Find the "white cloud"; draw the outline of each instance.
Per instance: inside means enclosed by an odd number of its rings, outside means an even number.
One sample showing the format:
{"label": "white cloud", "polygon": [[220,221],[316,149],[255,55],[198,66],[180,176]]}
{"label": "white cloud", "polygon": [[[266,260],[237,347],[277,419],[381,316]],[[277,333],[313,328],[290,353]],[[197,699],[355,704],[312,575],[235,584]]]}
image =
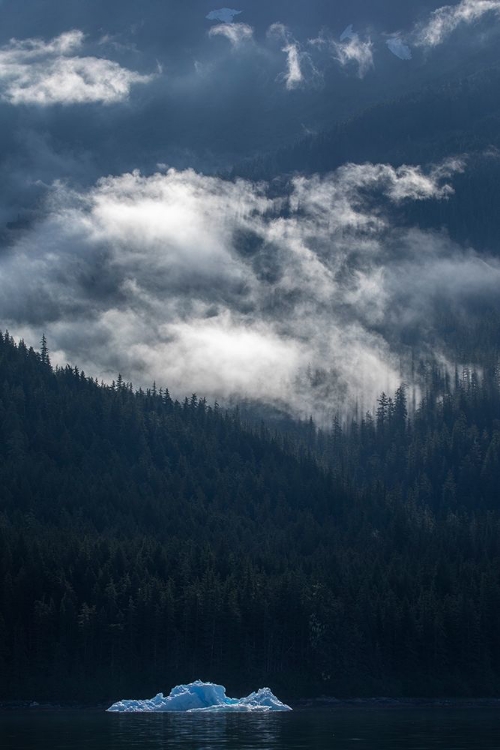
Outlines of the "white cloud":
{"label": "white cloud", "polygon": [[[183,321],[165,325],[161,333],[169,342],[159,361],[160,368],[165,357],[171,358],[177,365],[177,374],[174,366],[172,374],[176,389],[180,389],[188,371],[195,377],[190,383],[191,390],[198,393],[209,392],[225,396],[236,393],[262,394],[267,390],[271,400],[278,401],[282,395],[281,389],[285,383],[290,381],[297,369],[303,364],[304,354],[300,342],[283,339],[267,323],[254,323],[251,327],[235,320],[226,310],[215,318]],[[144,347],[144,356],[148,357],[148,347]]]}
{"label": "white cloud", "polygon": [[122,101],[128,97],[132,85],[148,82],[153,78],[124,68],[117,63],[100,57],[78,55],[84,44],[84,36],[81,31],[73,30],[57,37],[48,42],[39,39],[13,40],[0,48],[0,98],[14,105],[31,104],[45,106],[55,104],[79,104],[97,102],[108,104]]}
{"label": "white cloud", "polygon": [[374,64],[373,45],[370,39],[362,40],[358,34],[354,32],[353,25],[349,25],[340,36],[340,42],[337,42],[328,32],[324,31],[315,39],[309,40],[309,44],[315,47],[320,48],[324,47],[333,55],[334,59],[338,61],[343,68],[353,64],[357,66],[359,78],[363,78],[369,70]]}
{"label": "white cloud", "polygon": [[494,13],[500,16],[500,0],[462,0],[456,5],[449,5],[441,7],[432,13],[428,22],[416,30],[416,45],[433,47],[441,44],[460,24],[471,24],[479,20],[488,13]]}
{"label": "white cloud", "polygon": [[219,36],[223,36],[227,38],[234,47],[238,47],[243,42],[252,39],[253,35],[253,31],[252,27],[246,24],[238,23],[224,23],[212,27],[209,31],[209,37]]}
{"label": "white cloud", "polygon": [[303,50],[299,42],[295,39],[286,26],[280,23],[275,23],[268,30],[267,34],[269,39],[276,39],[283,43],[282,52],[286,53],[286,71],[280,76],[280,80],[284,81],[285,85],[288,90],[292,90],[312,83],[321,76],[313,64],[311,56]]}
{"label": "white cloud", "polygon": [[285,52],[287,56],[287,71],[284,77],[287,89],[293,89],[300,85],[304,80],[304,76],[301,67],[301,62],[298,44],[290,43],[283,48],[283,52]]}
{"label": "white cloud", "polygon": [[378,229],[380,225],[379,214],[373,210],[366,211],[366,192],[376,190],[379,197],[384,196],[396,204],[406,200],[417,200],[444,199],[453,194],[453,189],[449,182],[450,178],[464,169],[464,162],[459,159],[450,159],[425,171],[421,167],[404,165],[398,168],[385,164],[347,164],[341,167],[328,178],[310,177],[312,178],[298,177],[294,179],[294,192],[291,199],[291,204],[296,211],[305,210],[307,216],[313,218],[316,226],[322,222],[323,215],[331,227],[335,226],[343,231],[347,228],[353,227],[357,230],[373,226]]}
{"label": "white cloud", "polygon": [[358,74],[361,78],[365,76],[369,69],[373,67],[374,63],[373,56],[373,46],[370,40],[364,42],[356,35],[343,43],[338,44],[334,42],[335,57],[343,67],[354,62],[358,67]]}
{"label": "white cloud", "polygon": [[[57,362],[76,361],[87,373],[112,378],[119,371],[140,386],[156,381],[179,395],[194,391],[210,397],[248,396],[286,404],[298,413],[324,414],[362,393],[369,403],[380,390],[397,385],[400,374],[399,355],[379,331],[390,324],[390,333],[400,325],[404,309],[409,320],[422,317],[421,300],[431,296],[433,273],[439,269],[439,284],[460,295],[471,277],[476,289],[494,276],[482,272],[474,258],[461,258],[422,233],[404,234],[393,228],[384,207],[410,200],[444,199],[452,192],[448,179],[463,166],[456,161],[426,170],[411,166],[395,169],[388,165],[347,165],[327,177],[294,178],[287,197],[271,199],[267,186],[171,170],[144,177],[138,172],[102,179],[88,192],[76,193],[56,184],[47,217],[18,240],[16,247],[0,261],[0,317],[10,329],[36,344],[41,326],[47,333]],[[402,258],[386,262],[391,243],[407,249]]]}

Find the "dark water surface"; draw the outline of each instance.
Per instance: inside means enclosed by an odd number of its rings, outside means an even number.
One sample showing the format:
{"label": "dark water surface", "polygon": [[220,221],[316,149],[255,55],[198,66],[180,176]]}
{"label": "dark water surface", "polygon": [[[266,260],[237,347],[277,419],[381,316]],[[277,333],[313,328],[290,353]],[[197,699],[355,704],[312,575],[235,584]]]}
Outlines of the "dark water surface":
{"label": "dark water surface", "polygon": [[500,750],[500,709],[485,708],[459,709],[395,709],[357,709],[303,710],[282,714],[255,715],[121,714],[109,714],[97,711],[55,712],[18,711],[0,713],[0,750],[140,750],[299,750],[435,750]]}

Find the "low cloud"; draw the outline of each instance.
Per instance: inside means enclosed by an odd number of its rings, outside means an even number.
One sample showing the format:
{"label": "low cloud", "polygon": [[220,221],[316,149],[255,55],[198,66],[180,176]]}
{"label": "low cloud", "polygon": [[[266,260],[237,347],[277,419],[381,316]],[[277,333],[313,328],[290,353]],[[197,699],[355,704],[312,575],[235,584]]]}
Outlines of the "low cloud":
{"label": "low cloud", "polygon": [[222,36],[227,38],[234,47],[237,47],[244,42],[253,38],[253,31],[252,27],[246,24],[238,23],[225,23],[214,26],[209,31],[209,37]]}
{"label": "low cloud", "polygon": [[369,70],[374,65],[373,54],[373,46],[371,41],[362,41],[358,36],[343,43],[335,44],[335,57],[343,67],[353,63],[357,65],[359,78],[363,78]]}
{"label": "low cloud", "polygon": [[111,379],[119,372],[143,387],[155,380],[180,395],[193,391],[214,398],[248,397],[268,401],[303,415],[313,413],[320,419],[360,398],[369,407],[381,390],[396,387],[404,371],[406,352],[403,340],[409,330],[437,331],[432,308],[437,298],[458,307],[467,299],[495,299],[500,277],[499,264],[453,245],[444,235],[401,228],[393,218],[394,210],[412,200],[447,200],[453,193],[451,178],[465,167],[458,159],[428,169],[371,164],[347,165],[326,177],[296,177],[280,197],[274,197],[269,186],[171,170],[148,176],[136,172],[102,179],[91,190],[76,192],[55,184],[46,217],[26,232],[0,261],[0,316],[12,332],[36,344],[43,330],[48,336],[56,363],[77,362],[87,373]]}
{"label": "low cloud", "polygon": [[56,104],[70,105],[96,102],[110,104],[128,99],[132,85],[151,82],[153,76],[140,74],[122,67],[116,62],[100,57],[78,55],[84,46],[85,37],[81,31],[73,30],[46,42],[40,39],[12,40],[0,49],[0,98],[13,105],[33,105],[46,106]]}
{"label": "low cloud", "polygon": [[284,77],[287,89],[291,89],[295,88],[304,82],[304,77],[301,66],[301,62],[298,44],[290,43],[283,48],[283,52],[287,53],[287,71]]}
{"label": "low cloud", "polygon": [[362,79],[374,65],[373,45],[370,39],[362,40],[356,32],[351,24],[342,32],[339,43],[325,30],[315,39],[310,40],[309,44],[317,48],[326,48],[335,60],[339,62],[342,67],[357,66],[358,76]]}
{"label": "low cloud", "polygon": [[280,80],[284,81],[287,90],[292,90],[312,83],[318,79],[320,75],[313,63],[311,56],[303,50],[302,45],[295,39],[286,26],[277,22],[271,26],[268,31],[268,38],[272,39],[276,39],[283,43],[282,51],[286,54],[287,61],[286,66],[286,71],[280,76]]}
{"label": "low cloud", "polygon": [[420,26],[416,31],[416,45],[426,47],[434,47],[440,44],[454,31],[462,24],[471,24],[480,20],[488,13],[494,13],[500,17],[500,0],[462,0],[456,5],[449,5],[441,7],[432,13],[428,22]]}

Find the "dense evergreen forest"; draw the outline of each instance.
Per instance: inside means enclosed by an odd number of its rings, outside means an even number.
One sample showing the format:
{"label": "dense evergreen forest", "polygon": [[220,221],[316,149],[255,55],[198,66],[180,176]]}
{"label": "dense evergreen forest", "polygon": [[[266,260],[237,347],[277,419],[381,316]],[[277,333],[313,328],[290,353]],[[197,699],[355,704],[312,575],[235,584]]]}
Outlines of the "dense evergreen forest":
{"label": "dense evergreen forest", "polygon": [[4,334],[0,343],[0,698],[107,700],[126,697],[148,697],[179,682],[200,678],[223,682],[234,694],[268,684],[286,698],[310,695],[491,695],[500,692],[500,517],[498,490],[500,463],[500,380],[496,368],[450,375],[429,367],[424,398],[416,410],[409,409],[404,385],[391,397],[382,393],[375,413],[319,431],[312,422],[289,422],[285,430],[248,425],[237,410],[226,411],[195,396],[174,402],[165,388],[134,392],[121,378],[111,385],[99,384],[74,368],[53,369],[44,340],[40,354]]}

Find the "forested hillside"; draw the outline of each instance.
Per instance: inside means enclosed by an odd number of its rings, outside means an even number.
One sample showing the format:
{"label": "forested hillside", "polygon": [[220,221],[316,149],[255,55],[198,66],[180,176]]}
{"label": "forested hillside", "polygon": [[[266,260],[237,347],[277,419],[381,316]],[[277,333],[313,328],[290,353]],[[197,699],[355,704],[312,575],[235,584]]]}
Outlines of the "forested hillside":
{"label": "forested hillside", "polygon": [[0,337],[0,692],[2,698],[101,699],[150,696],[179,682],[200,678],[224,682],[232,693],[268,684],[288,698],[325,693],[332,695],[490,695],[500,690],[500,514],[498,492],[500,457],[500,390],[498,370],[458,373],[453,378],[429,368],[423,402],[409,418],[405,386],[392,397],[381,395],[376,413],[319,432],[312,423],[291,423],[285,431],[246,427],[237,410],[229,413],[194,396],[180,403],[171,399],[165,387],[136,392],[119,378],[112,386],[100,385],[74,368],[52,369],[46,345],[39,354],[6,334]]}

